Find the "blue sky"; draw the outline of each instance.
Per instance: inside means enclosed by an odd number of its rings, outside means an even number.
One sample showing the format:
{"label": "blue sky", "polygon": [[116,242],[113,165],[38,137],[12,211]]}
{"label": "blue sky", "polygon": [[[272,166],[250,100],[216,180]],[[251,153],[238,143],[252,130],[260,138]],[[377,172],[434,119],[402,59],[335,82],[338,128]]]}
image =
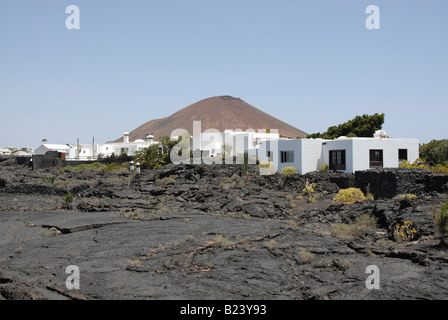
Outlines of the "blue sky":
{"label": "blue sky", "polygon": [[[386,113],[385,129],[390,136],[416,138],[423,142],[448,137],[448,2],[439,0],[418,1],[390,0],[148,0],[69,0],[1,0],[0,5],[0,146],[38,146],[45,137],[49,143],[76,143],[77,137],[83,143],[108,141],[117,138],[147,121],[168,116],[184,107],[205,98],[220,95],[239,97],[254,106],[308,133],[325,131],[329,127],[349,120],[360,114]],[[380,8],[380,30],[368,30],[365,26],[367,6],[374,4]],[[77,5],[80,10],[80,30],[68,30],[65,25],[68,5]]]}

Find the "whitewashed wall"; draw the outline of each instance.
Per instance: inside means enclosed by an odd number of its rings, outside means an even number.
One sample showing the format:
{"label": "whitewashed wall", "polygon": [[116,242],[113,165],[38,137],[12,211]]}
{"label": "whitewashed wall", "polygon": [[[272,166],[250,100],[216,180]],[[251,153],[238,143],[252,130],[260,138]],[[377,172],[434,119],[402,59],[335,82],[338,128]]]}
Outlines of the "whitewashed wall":
{"label": "whitewashed wall", "polygon": [[418,140],[414,139],[367,139],[357,138],[353,140],[354,148],[353,163],[354,161],[353,171],[370,169],[370,155],[369,150],[374,149],[383,150],[383,168],[395,168],[399,167],[399,159],[398,155],[399,149],[408,149],[408,161],[413,162],[419,157],[419,145]]}
{"label": "whitewashed wall", "polygon": [[[278,140],[277,144],[277,153],[274,148],[273,152],[274,158],[274,162],[278,163],[277,167],[277,171],[280,172],[283,168],[287,167],[292,166],[296,168],[298,173],[301,174],[302,170],[302,144],[300,139],[295,140]],[[281,151],[294,151],[294,162],[281,163]],[[271,145],[274,145],[271,141]]]}
{"label": "whitewashed wall", "polygon": [[383,168],[395,168],[399,167],[399,162],[398,155],[399,149],[408,149],[408,161],[413,162],[419,157],[419,143],[417,139],[394,139],[390,138],[386,139],[360,138],[349,138],[347,139],[343,139],[329,140],[325,141],[322,150],[322,160],[329,166],[329,150],[346,150],[346,170],[343,172],[353,172],[361,170],[366,170],[370,169],[370,150],[383,150]]}
{"label": "whitewashed wall", "polygon": [[354,165],[353,158],[353,139],[342,139],[338,140],[323,140],[322,157],[322,161],[330,167],[329,158],[329,151],[336,150],[346,150],[346,170],[342,172],[353,172]]}
{"label": "whitewashed wall", "polygon": [[301,145],[301,154],[303,155],[301,161],[302,162],[301,167],[300,174],[304,174],[310,172],[318,170],[322,164],[322,158],[321,160],[322,152],[322,145],[323,139],[300,139]]}

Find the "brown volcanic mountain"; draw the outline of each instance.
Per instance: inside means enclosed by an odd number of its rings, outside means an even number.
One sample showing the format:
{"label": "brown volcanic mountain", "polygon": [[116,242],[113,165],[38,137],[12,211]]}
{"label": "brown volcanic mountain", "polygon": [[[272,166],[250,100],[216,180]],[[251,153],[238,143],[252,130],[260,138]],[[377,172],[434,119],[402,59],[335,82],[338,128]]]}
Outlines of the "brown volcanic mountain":
{"label": "brown volcanic mountain", "polygon": [[[152,133],[157,141],[160,136],[170,136],[172,131],[179,128],[186,129],[192,136],[193,132],[193,121],[201,121],[201,131],[212,128],[216,129],[222,132],[226,129],[240,129],[244,131],[248,129],[252,129],[258,132],[258,129],[277,129],[280,135],[293,138],[306,135],[306,133],[257,109],[240,99],[229,96],[219,96],[202,100],[182,109],[168,117],[149,121],[130,132],[130,142],[139,139],[143,139],[148,134]],[[121,138],[116,140],[120,142]]]}

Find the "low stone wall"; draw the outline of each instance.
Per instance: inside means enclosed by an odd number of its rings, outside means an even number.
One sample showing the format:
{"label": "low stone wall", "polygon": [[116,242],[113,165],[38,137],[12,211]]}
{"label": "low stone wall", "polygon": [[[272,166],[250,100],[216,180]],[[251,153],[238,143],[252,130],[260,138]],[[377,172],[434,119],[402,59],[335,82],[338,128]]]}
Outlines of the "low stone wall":
{"label": "low stone wall", "polygon": [[125,162],[129,162],[133,160],[133,157],[129,156],[124,156],[112,158],[107,158],[95,160],[73,160],[67,161],[69,160],[59,158],[58,152],[49,151],[44,155],[33,155],[32,160],[33,170],[50,168],[53,167],[76,166],[83,164],[90,164],[95,162],[99,162],[105,164],[109,164],[114,162],[120,164]]}
{"label": "low stone wall", "polygon": [[61,165],[63,161],[63,159],[59,158],[58,153],[57,151],[49,151],[44,155],[33,155],[32,160],[33,166],[33,170],[50,168],[53,167],[57,167]]}
{"label": "low stone wall", "polygon": [[397,195],[402,194],[411,193],[417,195],[421,195],[426,193],[437,192],[441,193],[448,191],[448,175],[435,175],[429,170],[406,168],[398,168],[396,169],[389,169],[373,170],[359,171],[355,172],[355,176],[356,186],[366,192],[370,189],[370,192],[374,195],[376,199],[383,198],[390,199]]}
{"label": "low stone wall", "polygon": [[61,165],[64,166],[77,166],[83,164],[90,164],[96,162],[102,163],[104,164],[117,163],[119,164],[127,162],[133,161],[134,157],[130,156],[120,156],[122,157],[108,158],[93,160],[64,160]]}

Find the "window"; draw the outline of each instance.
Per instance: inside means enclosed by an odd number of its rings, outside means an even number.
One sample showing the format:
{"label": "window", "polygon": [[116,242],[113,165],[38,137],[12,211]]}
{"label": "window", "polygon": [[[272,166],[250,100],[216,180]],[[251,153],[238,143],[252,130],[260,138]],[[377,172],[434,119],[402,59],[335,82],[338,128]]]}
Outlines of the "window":
{"label": "window", "polygon": [[294,162],[294,151],[281,151],[280,154],[281,158],[280,156],[281,163],[285,163]]}
{"label": "window", "polygon": [[399,149],[398,152],[398,160],[401,161],[406,160],[407,162],[408,158],[408,150],[406,149]]}
{"label": "window", "polygon": [[269,161],[272,161],[273,159],[272,151],[267,151],[267,157]]}
{"label": "window", "polygon": [[382,168],[383,166],[383,150],[370,150],[370,168]]}
{"label": "window", "polygon": [[329,159],[330,165],[329,169],[332,170],[346,170],[346,150],[331,150],[333,151],[329,151]]}

